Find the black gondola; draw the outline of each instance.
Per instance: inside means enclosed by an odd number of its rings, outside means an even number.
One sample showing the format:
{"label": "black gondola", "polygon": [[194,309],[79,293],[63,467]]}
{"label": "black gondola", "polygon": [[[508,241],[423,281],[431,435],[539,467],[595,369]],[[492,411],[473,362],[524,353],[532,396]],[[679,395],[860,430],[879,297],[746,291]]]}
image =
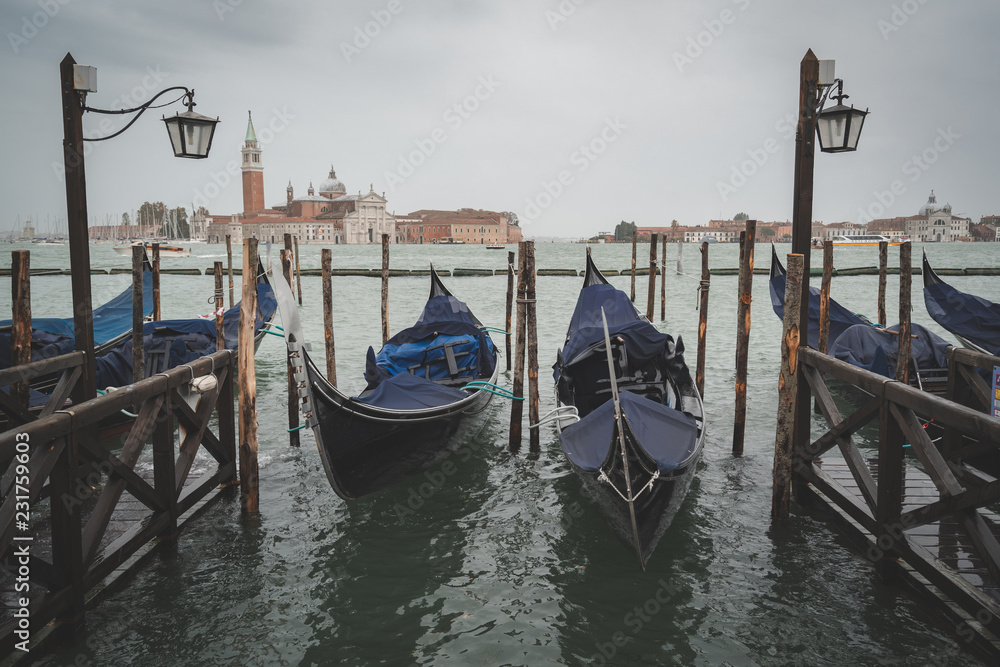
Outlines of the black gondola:
{"label": "black gondola", "polygon": [[586,275],[564,344],[554,365],[558,408],[555,420],[559,428],[561,445],[575,473],[580,477],[616,535],[633,547],[642,569],[678,511],[692,481],[703,448],[705,432],[703,403],[683,358],[683,342],[657,330],[635,308],[626,294],[609,285],[588,254]]}
{"label": "black gondola", "polygon": [[359,396],[349,397],[328,381],[305,350],[298,311],[289,288],[279,279],[276,291],[296,379],[299,385],[306,425],[312,427],[327,476],[335,492],[344,499],[353,499],[381,490],[416,473],[434,467],[484,427],[498,373],[496,346],[467,306],[448,291],[432,268],[430,294],[418,322],[389,339],[378,354],[369,348],[365,374],[368,385]]}
{"label": "black gondola", "polygon": [[962,292],[949,285],[940,278],[930,265],[925,250],[922,261],[923,290],[925,305],[930,316],[945,329],[957,337],[965,347],[989,354],[1000,356],[1000,305],[974,295]]}
{"label": "black gondola", "polygon": [[[853,314],[831,298],[829,302],[829,334],[827,348],[829,355],[883,376],[894,378],[899,345],[898,324],[888,328],[880,327],[861,315]],[[921,325],[911,322],[910,363],[913,371],[910,375],[910,383],[920,389],[936,392],[944,391],[947,377],[946,341]],[[779,318],[783,317],[785,288],[785,271],[772,245],[772,252],[769,287],[773,310]],[[810,287],[808,346],[818,350],[820,297],[818,288]]]}

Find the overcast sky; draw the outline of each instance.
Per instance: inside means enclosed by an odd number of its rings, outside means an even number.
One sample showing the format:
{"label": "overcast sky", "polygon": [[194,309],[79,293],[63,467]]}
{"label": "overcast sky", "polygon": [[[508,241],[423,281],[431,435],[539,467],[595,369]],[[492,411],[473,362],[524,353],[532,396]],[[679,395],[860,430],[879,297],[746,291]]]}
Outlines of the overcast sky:
{"label": "overcast sky", "polygon": [[[193,201],[220,215],[242,210],[241,181],[234,176],[250,110],[263,148],[267,205],[282,204],[289,180],[298,195],[325,179],[332,163],[349,192],[385,191],[390,212],[468,207],[517,212],[527,235],[580,237],[611,229],[622,219],[642,225],[702,224],[743,211],[760,220],[785,220],[791,217],[794,131],[800,61],[810,47],[820,59],[833,59],[852,103],[871,109],[857,152],[816,158],[814,219],[828,222],[915,214],[932,189],[962,216],[1000,214],[997,188],[1000,4],[993,0],[841,0],[833,1],[753,0],[669,1],[635,0],[392,0],[266,3],[259,0],[92,1],[88,0],[6,0],[0,5],[3,144],[0,230],[31,217],[39,228],[65,229],[58,63],[67,53],[98,70],[98,92],[88,97],[89,107],[134,107],[165,87],[181,85],[196,89],[197,111],[222,118],[208,160],[174,159],[160,117],[183,107],[149,111],[122,136],[92,146],[86,163],[89,213],[101,223],[148,200],[189,207]],[[98,135],[123,124],[121,117],[86,114],[85,131]]]}

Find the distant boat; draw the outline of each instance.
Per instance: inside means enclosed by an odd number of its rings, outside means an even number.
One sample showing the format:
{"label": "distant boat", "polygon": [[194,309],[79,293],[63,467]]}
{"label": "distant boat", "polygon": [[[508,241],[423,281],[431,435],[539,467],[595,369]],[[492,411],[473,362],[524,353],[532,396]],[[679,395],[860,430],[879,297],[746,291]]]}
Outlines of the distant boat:
{"label": "distant boat", "polygon": [[61,246],[66,244],[61,241],[56,240],[44,239],[37,239],[32,242],[38,245],[48,245]]}
{"label": "distant boat", "polygon": [[701,238],[701,242],[704,243],[717,243],[718,239],[715,237],[710,235],[706,235]]}
{"label": "distant boat", "polygon": [[[135,241],[131,243],[123,243],[114,245],[114,250],[119,254],[128,256],[132,254],[132,247],[145,247],[147,253],[152,254],[152,242]],[[187,257],[191,255],[191,251],[182,247],[159,244],[159,251],[160,257]]]}
{"label": "distant boat", "polygon": [[892,239],[883,235],[870,235],[848,236],[840,235],[833,238],[832,242],[834,246],[878,246],[881,242],[885,242],[892,246],[897,246],[910,241],[903,239]]}
{"label": "distant boat", "polygon": [[493,250],[502,250],[506,248],[506,246],[502,244],[492,244],[486,246],[486,249]]}

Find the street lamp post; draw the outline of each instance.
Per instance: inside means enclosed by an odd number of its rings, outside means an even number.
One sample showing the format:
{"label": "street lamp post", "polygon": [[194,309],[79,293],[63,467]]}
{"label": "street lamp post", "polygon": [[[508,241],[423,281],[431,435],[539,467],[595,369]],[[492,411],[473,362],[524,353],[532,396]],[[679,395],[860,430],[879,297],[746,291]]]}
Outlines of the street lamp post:
{"label": "street lamp post", "polygon": [[[799,333],[800,344],[808,345],[809,313],[809,286],[815,144],[818,136],[822,152],[846,152],[855,150],[867,112],[843,105],[843,82],[835,78],[833,60],[819,61],[810,48],[801,61],[800,70],[799,113],[795,144],[792,252],[803,255],[803,271]],[[810,410],[810,391],[807,382],[799,382],[793,430],[795,444],[809,442]],[[833,86],[839,84],[840,93],[834,97],[838,102],[837,106],[824,110],[823,105]]]}
{"label": "street lamp post", "polygon": [[[181,87],[168,88],[156,94],[147,102],[133,109],[105,110],[86,107],[86,93],[96,92],[95,69],[78,65],[69,52],[60,64],[61,88],[64,134],[64,164],[70,248],[70,262],[74,312],[75,349],[87,352],[81,378],[73,391],[73,402],[79,404],[96,396],[92,307],[84,151],[84,141],[99,141],[113,138],[127,130],[161,96],[172,91],[185,91],[181,97],[188,106],[188,111],[164,119],[175,155],[179,157],[206,158],[210,149],[217,120],[194,112],[194,91]],[[85,111],[107,114],[136,114],[121,130],[105,137],[89,139],[83,136],[82,118]]]}
{"label": "street lamp post", "polygon": [[[96,92],[95,69],[78,65],[68,52],[60,64],[62,115],[64,130],[64,161],[74,318],[75,349],[85,352],[81,376],[71,393],[75,405],[82,404],[96,395],[93,322],[84,151],[84,141],[108,139],[124,132],[158,97],[172,90],[185,90],[189,111],[166,121],[175,154],[185,157],[207,157],[216,120],[193,114],[193,92],[185,88],[171,88],[160,92],[146,103],[134,109],[107,111],[86,107],[86,93]],[[50,590],[66,592],[60,619],[71,632],[84,618],[84,563],[82,551],[80,504],[55,501],[74,497],[77,481],[79,443],[94,438],[93,427],[87,427],[64,439],[57,459],[50,473],[52,566]],[[83,136],[82,119],[84,110],[102,113],[136,113],[121,131],[102,138],[88,139]]]}

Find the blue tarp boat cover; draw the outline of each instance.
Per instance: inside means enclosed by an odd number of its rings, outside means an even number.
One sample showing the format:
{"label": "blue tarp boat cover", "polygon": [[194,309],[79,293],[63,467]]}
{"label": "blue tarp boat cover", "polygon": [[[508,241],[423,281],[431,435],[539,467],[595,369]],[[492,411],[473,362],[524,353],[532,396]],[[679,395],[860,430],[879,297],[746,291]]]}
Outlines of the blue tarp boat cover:
{"label": "blue tarp boat cover", "polygon": [[[132,290],[131,285],[111,300],[93,310],[94,345],[99,346],[130,330],[132,326]],[[32,318],[32,331],[42,331],[74,338],[74,318]],[[149,316],[153,311],[152,272],[143,271],[143,317]],[[0,324],[0,328],[12,325],[10,320],[2,320]],[[35,337],[33,332],[33,347]]]}
{"label": "blue tarp boat cover", "polygon": [[392,410],[415,410],[446,405],[460,401],[471,396],[466,392],[456,388],[445,386],[405,372],[385,379],[371,392],[363,396],[352,399],[362,403]]}
{"label": "blue tarp boat cover", "polygon": [[[216,326],[214,317],[157,321],[145,323],[143,327],[143,340],[146,376],[191,362],[216,350]],[[132,339],[130,337],[107,353],[96,358],[97,387],[124,386],[132,383]],[[255,325],[255,334],[273,315],[277,306],[272,287],[266,283],[257,283],[258,307]],[[223,313],[225,344],[228,349],[237,349],[239,332],[240,303]]]}
{"label": "blue tarp boat cover", "polygon": [[[490,337],[480,329],[465,303],[452,296],[435,296],[428,300],[421,315],[413,326],[399,332],[388,340],[376,356],[370,347],[365,374],[369,390],[387,379],[402,373],[415,374],[430,380],[490,378],[493,374],[496,354],[494,345]],[[445,345],[450,347],[459,373],[453,377],[446,359]]]}
{"label": "blue tarp boat cover", "polygon": [[[697,424],[692,416],[624,390],[619,396],[622,410],[640,447],[655,461],[661,473],[669,473],[689,457],[696,447],[697,439]],[[578,422],[564,429],[560,436],[561,445],[569,459],[581,469],[590,472],[597,472],[608,457],[611,448],[620,446],[613,440],[614,430],[614,403],[609,399]]]}
{"label": "blue tarp boat cover", "polygon": [[554,368],[554,380],[559,382],[561,366],[569,366],[584,360],[597,353],[604,354],[604,334],[601,310],[603,306],[607,318],[609,332],[612,338],[619,337],[623,339],[630,359],[637,362],[652,359],[665,353],[673,339],[670,335],[660,332],[646,320],[638,318],[634,305],[623,292],[608,284],[594,284],[581,290],[575,311],[571,319],[567,341],[561,353],[562,365],[558,360]]}
{"label": "blue tarp boat cover", "polygon": [[[895,376],[898,351],[899,336],[888,333],[886,330],[868,325],[857,325],[846,330],[829,350],[831,356],[889,377]],[[947,367],[946,349],[949,343],[919,324],[911,323],[911,334],[917,337],[910,340],[911,356],[918,369],[934,369]],[[890,331],[898,331],[898,325],[888,329]]]}
{"label": "blue tarp boat cover", "polygon": [[[828,345],[827,350],[831,349],[836,340],[848,329],[853,326],[862,325],[869,326],[868,322],[842,306],[831,298],[829,304],[830,319]],[[818,349],[820,303],[820,289],[810,286],[809,307],[809,317],[808,346],[814,349]],[[785,286],[786,277],[783,273],[770,278],[769,287],[773,310],[779,318],[783,318]]]}
{"label": "blue tarp boat cover", "polygon": [[962,337],[994,354],[1000,354],[1000,304],[991,302],[980,297],[962,292],[943,282],[924,286],[924,297],[925,305],[932,318],[943,327],[954,334]]}

